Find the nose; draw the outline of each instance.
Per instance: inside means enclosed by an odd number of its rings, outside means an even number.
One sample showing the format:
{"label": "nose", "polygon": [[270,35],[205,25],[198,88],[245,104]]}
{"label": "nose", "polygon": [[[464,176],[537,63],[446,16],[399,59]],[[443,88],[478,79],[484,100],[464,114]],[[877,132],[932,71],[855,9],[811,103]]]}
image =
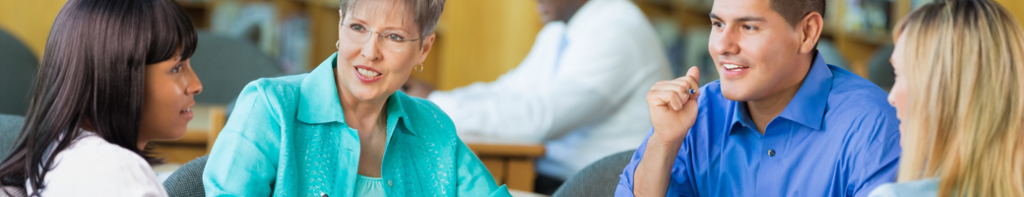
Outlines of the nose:
{"label": "nose", "polygon": [[[185,64],[188,65],[190,75],[188,81],[186,88],[186,94],[189,95],[193,95],[191,96],[197,95],[201,93],[203,89],[203,86],[201,82],[196,74],[192,68],[191,70],[191,66],[189,62]],[[188,61],[190,60],[185,60]]]}
{"label": "nose", "polygon": [[709,40],[709,49],[714,51],[710,51],[711,55],[719,56],[726,55],[734,55],[739,53],[739,47],[737,43],[739,38],[734,31],[729,28],[722,27],[725,29],[720,32],[716,32],[713,30],[711,37]]}
{"label": "nose", "polygon": [[887,95],[887,100],[890,105],[891,106],[896,107],[895,102],[895,92],[891,90],[890,91],[890,92],[888,96]]}
{"label": "nose", "polygon": [[363,43],[363,47],[360,53],[366,60],[371,61],[378,60],[380,57],[380,53],[378,45],[380,41],[378,34],[370,33],[369,37],[365,43]]}

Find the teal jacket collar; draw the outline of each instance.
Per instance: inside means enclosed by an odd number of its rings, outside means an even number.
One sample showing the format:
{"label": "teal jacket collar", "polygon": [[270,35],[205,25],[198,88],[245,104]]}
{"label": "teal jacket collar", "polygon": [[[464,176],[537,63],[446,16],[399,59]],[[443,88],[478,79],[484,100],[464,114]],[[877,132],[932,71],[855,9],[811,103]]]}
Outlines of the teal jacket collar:
{"label": "teal jacket collar", "polygon": [[[345,124],[344,113],[339,113],[342,109],[335,79],[334,68],[336,68],[337,52],[319,65],[302,80],[300,87],[300,97],[298,105],[297,119],[303,122],[311,124],[319,124],[335,122]],[[399,91],[390,95],[386,102],[388,127],[387,128],[388,136],[390,136],[396,127],[398,122],[402,122],[403,127],[412,134],[416,134],[413,128],[406,126],[410,124],[403,103],[407,103],[412,102],[410,97]]]}

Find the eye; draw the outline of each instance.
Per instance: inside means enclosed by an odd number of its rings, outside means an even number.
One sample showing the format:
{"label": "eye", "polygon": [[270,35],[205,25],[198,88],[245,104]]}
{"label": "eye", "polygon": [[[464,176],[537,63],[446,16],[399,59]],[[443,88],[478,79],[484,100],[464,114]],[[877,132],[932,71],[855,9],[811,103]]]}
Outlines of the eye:
{"label": "eye", "polygon": [[745,25],[742,27],[746,30],[756,30],[757,28],[751,25]]}
{"label": "eye", "polygon": [[178,73],[180,72],[183,65],[184,64],[178,64],[174,66],[170,71],[172,73]]}
{"label": "eye", "polygon": [[388,33],[387,38],[393,41],[397,41],[402,42],[400,41],[405,41],[405,38],[400,35],[394,34],[389,34]]}
{"label": "eye", "polygon": [[719,28],[723,26],[724,25],[720,22],[712,22],[712,26],[716,28]]}
{"label": "eye", "polygon": [[350,28],[355,31],[360,32],[366,31],[365,30],[365,28],[361,25],[357,24],[354,24],[350,25]]}

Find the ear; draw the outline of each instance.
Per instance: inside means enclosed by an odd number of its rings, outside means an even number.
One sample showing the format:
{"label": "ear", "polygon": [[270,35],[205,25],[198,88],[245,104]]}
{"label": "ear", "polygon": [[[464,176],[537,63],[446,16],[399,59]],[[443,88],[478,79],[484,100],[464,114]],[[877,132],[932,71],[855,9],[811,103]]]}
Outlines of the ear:
{"label": "ear", "polygon": [[420,53],[421,51],[419,63],[425,61],[431,49],[436,37],[436,33],[431,33],[431,34],[423,38],[423,42],[421,47],[420,48]]}
{"label": "ear", "polygon": [[803,18],[799,24],[797,29],[800,34],[800,38],[801,44],[799,50],[800,53],[808,53],[812,52],[815,48],[815,46],[818,41],[823,30],[823,19],[819,12],[812,12]]}

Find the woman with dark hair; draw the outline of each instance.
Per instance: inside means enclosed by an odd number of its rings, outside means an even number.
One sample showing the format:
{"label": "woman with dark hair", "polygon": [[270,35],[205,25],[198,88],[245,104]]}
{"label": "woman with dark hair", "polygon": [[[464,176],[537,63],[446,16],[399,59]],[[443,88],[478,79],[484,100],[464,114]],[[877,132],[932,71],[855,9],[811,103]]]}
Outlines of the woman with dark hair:
{"label": "woman with dark hair", "polygon": [[429,101],[411,97],[398,91],[412,73],[421,69],[435,39],[433,31],[444,6],[444,0],[340,0],[338,52],[327,59],[309,74],[255,80],[242,89],[231,117],[219,135],[212,149],[203,177],[207,196],[319,196],[510,196],[506,187],[497,185],[490,173],[476,156],[457,136],[453,121],[439,108]]}
{"label": "woman with dark hair", "polygon": [[201,92],[203,86],[191,69],[189,59],[196,46],[196,33],[190,20],[180,7],[171,0],[70,0],[63,7],[54,22],[39,69],[25,125],[12,152],[0,165],[0,184],[10,186],[23,186],[30,196],[167,196],[166,192],[149,165],[158,161],[145,152],[146,143],[153,140],[181,138],[192,116],[193,96]]}

